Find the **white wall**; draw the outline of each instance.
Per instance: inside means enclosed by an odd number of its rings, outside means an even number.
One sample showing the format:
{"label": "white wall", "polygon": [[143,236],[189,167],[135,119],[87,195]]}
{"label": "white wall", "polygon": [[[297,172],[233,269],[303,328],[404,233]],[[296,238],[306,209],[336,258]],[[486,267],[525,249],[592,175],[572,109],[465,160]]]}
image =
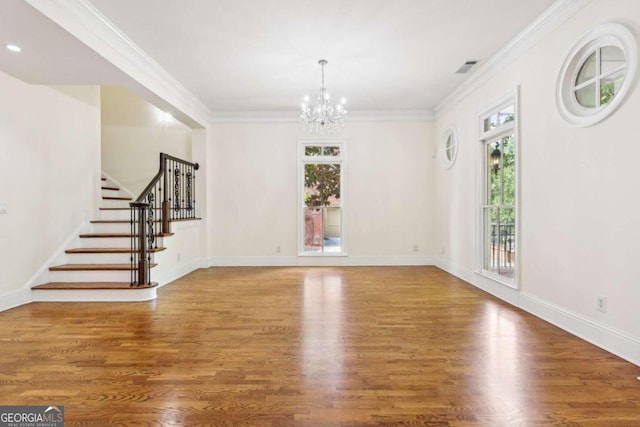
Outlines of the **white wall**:
{"label": "white wall", "polygon": [[[555,92],[558,73],[566,55],[585,32],[602,23],[613,22],[625,24],[638,37],[640,33],[640,3],[635,0],[612,0],[605,2],[593,2],[527,52],[456,105],[439,115],[434,128],[438,141],[447,125],[454,123],[460,132],[460,145],[457,163],[449,172],[436,168],[438,251],[444,249],[441,262],[443,267],[503,296],[515,303],[635,362],[640,363],[640,323],[637,315],[640,299],[640,227],[638,223],[640,207],[637,186],[640,181],[640,147],[638,143],[640,100],[636,75],[634,86],[619,110],[603,122],[587,128],[577,128],[567,123],[560,117],[555,104]],[[480,159],[477,125],[477,114],[520,85],[521,242],[521,258],[520,292],[508,292],[491,285],[472,272],[477,266],[474,250],[477,236],[477,176]],[[599,294],[608,298],[608,313],[596,312],[596,298]]]}
{"label": "white wall", "polygon": [[174,119],[166,121],[162,111],[126,89],[118,87],[101,87],[102,125],[102,170],[137,197],[157,173],[159,166],[159,153],[163,152],[185,160],[191,160],[191,129]]}
{"label": "white wall", "polygon": [[84,223],[87,212],[96,209],[100,178],[100,95],[98,87],[51,87],[30,85],[0,72],[0,135],[0,201],[9,204],[8,214],[0,216],[0,308],[7,308],[11,296],[23,290],[33,276],[74,231]]}
{"label": "white wall", "polygon": [[[209,247],[214,264],[295,264],[301,262],[297,257],[297,145],[300,138],[314,138],[314,134],[302,133],[299,123],[217,123],[208,128],[211,134],[208,162],[212,174],[209,180],[210,201],[209,220]],[[433,216],[434,212],[433,179],[433,128],[430,122],[395,121],[361,122],[353,121],[348,123],[339,135],[331,136],[345,141],[347,154],[346,198],[348,259],[323,259],[327,262],[352,264],[376,262],[427,262],[434,250]],[[321,260],[305,258],[305,262],[313,263]],[[413,245],[419,245],[419,252],[413,252]],[[281,253],[276,253],[276,246],[281,246]]]}

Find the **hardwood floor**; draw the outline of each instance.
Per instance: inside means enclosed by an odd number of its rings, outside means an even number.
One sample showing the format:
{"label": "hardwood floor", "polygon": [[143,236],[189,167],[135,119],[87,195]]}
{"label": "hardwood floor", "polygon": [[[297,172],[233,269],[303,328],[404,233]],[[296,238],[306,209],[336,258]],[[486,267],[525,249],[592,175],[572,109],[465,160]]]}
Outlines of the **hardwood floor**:
{"label": "hardwood floor", "polygon": [[640,426],[640,385],[638,368],[543,321],[510,306],[433,267],[352,268],[216,268],[200,270],[160,289],[156,301],[140,303],[35,303],[0,313],[0,405],[64,405],[67,425],[170,425],[333,426],[408,425],[439,426]]}

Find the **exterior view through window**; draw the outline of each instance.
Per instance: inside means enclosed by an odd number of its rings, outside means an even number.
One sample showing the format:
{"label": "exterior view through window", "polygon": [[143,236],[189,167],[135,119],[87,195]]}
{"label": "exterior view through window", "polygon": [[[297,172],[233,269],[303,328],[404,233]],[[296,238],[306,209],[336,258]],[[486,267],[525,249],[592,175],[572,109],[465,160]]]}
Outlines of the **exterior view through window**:
{"label": "exterior view through window", "polygon": [[343,229],[342,166],[343,156],[341,144],[333,143],[329,145],[303,145],[304,150],[302,158],[302,171],[303,205],[302,210],[303,232],[303,254],[340,254],[344,252],[343,237]]}
{"label": "exterior view through window", "polygon": [[481,141],[484,145],[483,167],[484,173],[484,180],[482,214],[482,268],[485,273],[494,276],[507,283],[515,285],[516,277],[516,255],[517,251],[516,226],[516,183],[517,179],[516,160],[516,129],[515,100],[510,101],[484,115],[481,121]]}

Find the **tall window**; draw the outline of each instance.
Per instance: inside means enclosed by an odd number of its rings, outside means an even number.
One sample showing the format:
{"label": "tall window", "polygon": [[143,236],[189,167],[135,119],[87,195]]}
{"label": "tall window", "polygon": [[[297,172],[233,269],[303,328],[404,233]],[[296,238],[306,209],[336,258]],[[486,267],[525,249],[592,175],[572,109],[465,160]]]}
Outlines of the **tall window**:
{"label": "tall window", "polygon": [[343,203],[344,145],[340,142],[302,142],[300,152],[301,160],[299,178],[301,193],[301,229],[300,233],[301,239],[300,245],[302,255],[344,254],[345,250],[344,237]]}
{"label": "tall window", "polygon": [[482,269],[484,273],[512,285],[516,285],[516,256],[517,252],[516,213],[517,172],[516,163],[516,127],[517,119],[515,107],[515,98],[510,98],[508,101],[484,114],[481,118],[481,142],[483,146],[483,168],[484,178],[483,182],[482,223]]}

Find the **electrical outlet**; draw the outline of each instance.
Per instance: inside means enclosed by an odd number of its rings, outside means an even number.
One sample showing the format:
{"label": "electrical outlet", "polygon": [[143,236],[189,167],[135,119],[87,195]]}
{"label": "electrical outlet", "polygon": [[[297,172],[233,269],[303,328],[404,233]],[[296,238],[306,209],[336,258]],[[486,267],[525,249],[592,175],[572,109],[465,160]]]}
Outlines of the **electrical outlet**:
{"label": "electrical outlet", "polygon": [[0,214],[8,214],[9,207],[7,202],[0,202]]}
{"label": "electrical outlet", "polygon": [[441,247],[441,255],[445,255],[445,247]]}
{"label": "electrical outlet", "polygon": [[607,312],[607,298],[602,296],[598,296],[596,300],[596,310],[600,312],[605,313]]}
{"label": "electrical outlet", "polygon": [[414,244],[413,247],[413,252],[418,252],[419,250],[419,246],[416,244]]}
{"label": "electrical outlet", "polygon": [[276,253],[281,253],[281,248],[278,244],[275,249]]}

